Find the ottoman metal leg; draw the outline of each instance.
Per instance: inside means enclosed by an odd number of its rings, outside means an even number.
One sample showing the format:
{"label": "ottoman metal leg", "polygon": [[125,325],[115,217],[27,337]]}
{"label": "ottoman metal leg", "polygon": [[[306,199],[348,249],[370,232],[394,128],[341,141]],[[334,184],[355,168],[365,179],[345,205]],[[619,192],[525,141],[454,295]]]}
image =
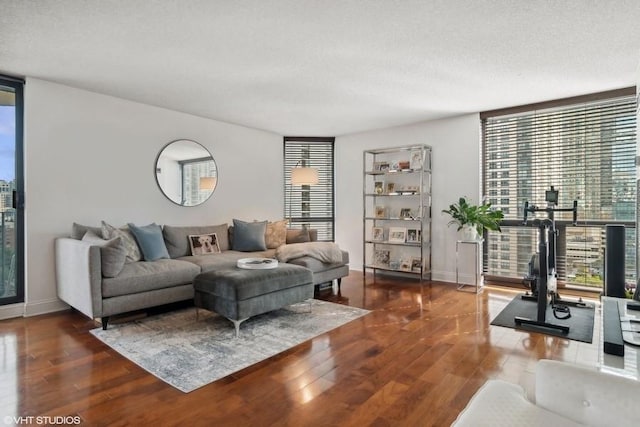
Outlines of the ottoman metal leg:
{"label": "ottoman metal leg", "polygon": [[249,318],[244,318],[242,319],[237,320],[231,319],[227,319],[231,321],[232,321],[235,327],[235,337],[238,338],[239,336],[239,332],[240,324]]}

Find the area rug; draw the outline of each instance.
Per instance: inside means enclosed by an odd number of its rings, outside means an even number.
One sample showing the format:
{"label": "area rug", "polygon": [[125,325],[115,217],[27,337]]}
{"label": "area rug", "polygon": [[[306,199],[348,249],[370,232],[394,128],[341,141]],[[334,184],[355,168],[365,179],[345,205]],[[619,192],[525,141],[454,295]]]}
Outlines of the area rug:
{"label": "area rug", "polygon": [[368,310],[313,299],[251,318],[241,324],[240,336],[236,339],[233,323],[222,316],[200,309],[197,322],[194,307],[125,323],[110,325],[106,332],[100,328],[90,330],[93,335],[118,352],[152,374],[176,388],[186,393],[236,372],[367,314]]}
{"label": "area rug", "polygon": [[[577,307],[569,306],[571,317],[567,319],[557,319],[554,315],[551,306],[547,304],[546,318],[545,322],[563,326],[569,326],[569,333],[565,334],[558,330],[550,329],[537,329],[534,331],[550,335],[557,336],[588,343],[592,342],[594,323],[595,306],[590,302],[586,307]],[[537,302],[534,301],[522,300],[520,295],[512,300],[498,315],[490,324],[493,325],[525,330],[532,331],[531,326],[523,324],[517,327],[514,320],[516,316],[537,320]],[[561,312],[560,317],[565,316]]]}

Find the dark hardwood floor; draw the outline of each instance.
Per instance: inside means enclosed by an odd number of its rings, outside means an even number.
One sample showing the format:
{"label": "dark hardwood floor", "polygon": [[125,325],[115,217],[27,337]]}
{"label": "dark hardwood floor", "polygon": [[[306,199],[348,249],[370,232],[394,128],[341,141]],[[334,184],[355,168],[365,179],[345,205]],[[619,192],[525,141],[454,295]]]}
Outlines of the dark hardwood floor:
{"label": "dark hardwood floor", "polygon": [[326,295],[320,298],[371,310],[370,314],[258,364],[187,394],[171,387],[120,355],[92,336],[88,331],[98,325],[83,315],[70,311],[34,317],[0,321],[0,415],[5,423],[13,416],[79,416],[84,426],[120,425],[303,426],[449,426],[478,388],[489,378],[501,378],[531,388],[535,363],[538,359],[547,358],[593,364],[597,361],[597,335],[591,345],[535,333],[490,326],[490,322],[515,295],[516,290],[486,287],[479,295],[459,291],[450,283],[428,283],[421,287],[413,281],[368,278],[364,287],[362,273],[353,272],[343,280],[341,295]]}

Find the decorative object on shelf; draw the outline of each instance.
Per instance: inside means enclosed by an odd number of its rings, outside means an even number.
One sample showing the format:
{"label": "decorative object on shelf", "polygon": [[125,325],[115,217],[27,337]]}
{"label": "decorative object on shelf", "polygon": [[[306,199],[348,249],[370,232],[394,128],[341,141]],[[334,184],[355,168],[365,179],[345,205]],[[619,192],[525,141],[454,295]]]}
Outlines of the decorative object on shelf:
{"label": "decorative object on shelf", "polygon": [[412,257],[411,260],[411,271],[414,272],[419,273],[423,271],[422,260],[420,257]]}
{"label": "decorative object on shelf", "polygon": [[381,227],[373,227],[372,230],[372,240],[375,241],[383,241],[384,239],[384,229]]}
{"label": "decorative object on shelf", "polygon": [[421,239],[421,230],[419,229],[408,229],[407,232],[407,239],[406,241],[410,243],[419,243]]}
{"label": "decorative object on shelf", "polygon": [[384,183],[381,181],[376,181],[374,190],[375,194],[383,194],[384,190]]}
{"label": "decorative object on shelf", "polygon": [[403,219],[412,219],[414,218],[411,212],[411,209],[409,208],[401,208],[400,212],[399,217]]}
{"label": "decorative object on shelf", "polygon": [[398,260],[391,260],[389,263],[389,268],[393,270],[398,270],[400,267],[400,261]]}
{"label": "decorative object on shelf", "polygon": [[410,168],[410,161],[400,161],[399,163],[398,161],[398,166],[399,170],[409,170]]}
{"label": "decorative object on shelf", "polygon": [[373,169],[376,172],[387,172],[389,169],[389,163],[387,162],[374,162]]}
{"label": "decorative object on shelf", "polygon": [[374,253],[374,265],[384,267],[388,267],[390,262],[390,251],[388,250],[380,249],[376,249]]}
{"label": "decorative object on shelf", "polygon": [[385,218],[386,216],[386,207],[384,206],[376,206],[375,209],[375,218]]}
{"label": "decorative object on shelf", "polygon": [[391,182],[387,182],[386,186],[387,194],[391,194],[394,193],[395,187],[395,183]]}
{"label": "decorative object on shelf", "polygon": [[410,161],[410,169],[414,170],[418,170],[422,168],[422,154],[421,150],[414,150],[411,152]]}
{"label": "decorative object on shelf", "polygon": [[400,169],[399,162],[397,161],[395,161],[390,164],[390,170],[393,171],[398,171]]}
{"label": "decorative object on shelf", "polygon": [[406,228],[400,227],[390,227],[389,230],[389,236],[388,241],[392,243],[405,243],[406,239]]}
{"label": "decorative object on shelf", "polygon": [[460,197],[457,203],[451,204],[447,210],[441,211],[450,215],[452,219],[448,224],[449,226],[454,225],[458,226],[457,231],[464,230],[462,240],[467,240],[469,241],[476,240],[483,235],[485,229],[492,231],[501,232],[500,223],[504,216],[501,210],[492,208],[490,203],[484,202],[479,205],[472,204],[464,197]]}
{"label": "decorative object on shelf", "polygon": [[410,258],[403,258],[402,260],[401,258],[399,269],[402,271],[411,271],[412,269],[412,262]]}

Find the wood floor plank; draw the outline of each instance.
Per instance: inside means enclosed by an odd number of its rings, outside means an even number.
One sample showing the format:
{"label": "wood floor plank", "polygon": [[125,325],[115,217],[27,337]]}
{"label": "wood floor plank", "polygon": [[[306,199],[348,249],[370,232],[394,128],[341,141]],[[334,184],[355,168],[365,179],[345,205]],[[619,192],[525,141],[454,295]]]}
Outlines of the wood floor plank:
{"label": "wood floor plank", "polygon": [[490,322],[516,294],[510,290],[487,287],[479,294],[457,291],[453,283],[419,282],[408,279],[364,276],[356,271],[342,281],[341,293],[323,293],[317,298],[372,310],[368,315],[187,394],[180,392],[147,372],[98,340],[88,332],[98,324],[74,310],[34,317],[0,321],[0,411],[7,416],[80,416],[84,425],[101,426],[160,425],[275,426],[430,426],[448,426],[487,379],[501,378],[530,388],[536,363],[541,358],[593,362],[597,359],[597,344],[579,343],[536,333],[491,326]]}

